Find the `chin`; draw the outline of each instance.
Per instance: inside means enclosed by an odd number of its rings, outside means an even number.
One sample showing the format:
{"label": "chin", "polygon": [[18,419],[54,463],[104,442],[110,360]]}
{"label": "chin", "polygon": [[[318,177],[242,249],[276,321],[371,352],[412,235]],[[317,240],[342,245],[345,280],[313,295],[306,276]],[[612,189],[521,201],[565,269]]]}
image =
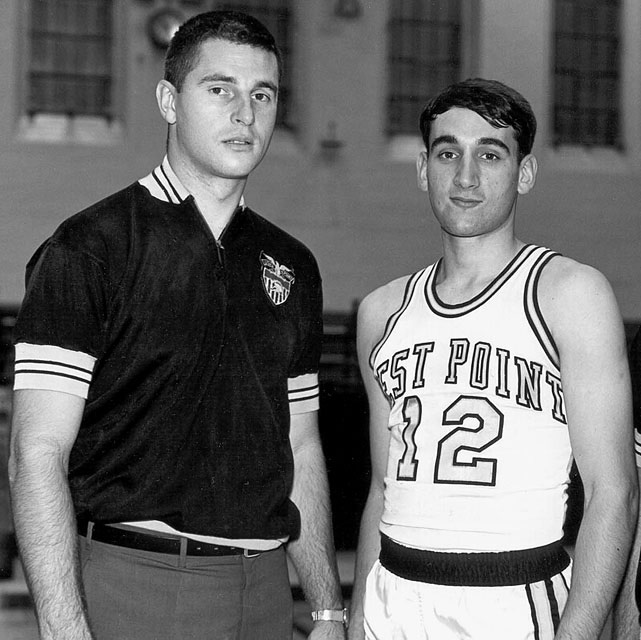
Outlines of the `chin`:
{"label": "chin", "polygon": [[264,156],[264,153],[258,156],[253,154],[247,155],[234,158],[234,157],[228,159],[229,161],[227,165],[230,171],[243,173],[247,175],[253,171],[261,162]]}
{"label": "chin", "polygon": [[253,163],[249,166],[245,165],[235,166],[227,165],[229,166],[224,167],[217,173],[222,177],[229,179],[233,179],[238,180],[247,179],[248,177],[256,167],[257,163]]}

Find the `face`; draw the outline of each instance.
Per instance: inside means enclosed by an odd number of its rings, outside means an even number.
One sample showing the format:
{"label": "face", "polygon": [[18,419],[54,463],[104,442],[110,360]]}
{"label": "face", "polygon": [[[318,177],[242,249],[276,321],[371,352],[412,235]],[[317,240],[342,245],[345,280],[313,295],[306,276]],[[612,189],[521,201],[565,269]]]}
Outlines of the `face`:
{"label": "face", "polygon": [[212,178],[243,180],[259,164],[267,150],[274,128],[277,107],[278,71],[276,56],[271,52],[247,45],[239,45],[222,40],[212,39],[203,43],[195,66],[186,77],[180,93],[164,79],[158,84],[157,97],[161,112],[170,125],[169,142],[170,161],[206,181]]}
{"label": "face", "polygon": [[453,108],[436,117],[432,123],[428,150],[420,154],[417,162],[419,187],[428,193],[433,212],[444,232],[454,237],[476,237],[504,230],[513,231],[513,212],[517,194],[527,194],[534,184],[536,173],[536,159],[530,154],[518,162],[518,148],[512,127],[495,128],[472,110]]}

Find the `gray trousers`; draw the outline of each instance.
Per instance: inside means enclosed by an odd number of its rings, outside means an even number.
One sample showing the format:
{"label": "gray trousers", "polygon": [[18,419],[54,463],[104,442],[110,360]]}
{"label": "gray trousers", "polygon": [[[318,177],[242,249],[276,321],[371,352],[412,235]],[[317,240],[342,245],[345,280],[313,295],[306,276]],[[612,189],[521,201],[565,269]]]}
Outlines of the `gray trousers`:
{"label": "gray trousers", "polygon": [[249,558],[241,556],[203,557],[161,554],[115,546],[80,537],[81,567],[90,621],[97,640],[292,640],[293,606],[285,553],[283,547]]}

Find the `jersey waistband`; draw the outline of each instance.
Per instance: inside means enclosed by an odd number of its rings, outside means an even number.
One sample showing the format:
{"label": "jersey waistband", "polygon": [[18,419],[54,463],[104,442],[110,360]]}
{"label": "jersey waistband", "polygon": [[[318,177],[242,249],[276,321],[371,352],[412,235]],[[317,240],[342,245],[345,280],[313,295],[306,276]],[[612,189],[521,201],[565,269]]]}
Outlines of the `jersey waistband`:
{"label": "jersey waistband", "polygon": [[540,547],[529,549],[503,552],[453,553],[416,549],[400,545],[384,534],[381,534],[381,550],[379,559],[382,566],[399,577],[409,580],[449,586],[477,586],[481,587],[508,586],[539,582],[559,573],[569,566],[570,558],[560,541]]}

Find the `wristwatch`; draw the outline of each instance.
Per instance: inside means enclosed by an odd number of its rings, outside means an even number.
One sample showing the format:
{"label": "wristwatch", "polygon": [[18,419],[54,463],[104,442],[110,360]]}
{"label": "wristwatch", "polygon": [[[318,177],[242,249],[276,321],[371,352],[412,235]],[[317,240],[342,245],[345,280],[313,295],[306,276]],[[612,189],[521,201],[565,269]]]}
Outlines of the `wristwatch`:
{"label": "wristwatch", "polygon": [[341,622],[347,629],[348,623],[348,612],[346,608],[341,609],[343,610],[327,609],[312,611],[311,616],[314,621],[332,621]]}

